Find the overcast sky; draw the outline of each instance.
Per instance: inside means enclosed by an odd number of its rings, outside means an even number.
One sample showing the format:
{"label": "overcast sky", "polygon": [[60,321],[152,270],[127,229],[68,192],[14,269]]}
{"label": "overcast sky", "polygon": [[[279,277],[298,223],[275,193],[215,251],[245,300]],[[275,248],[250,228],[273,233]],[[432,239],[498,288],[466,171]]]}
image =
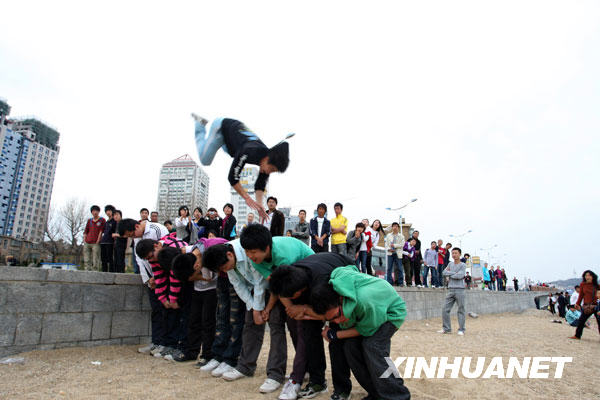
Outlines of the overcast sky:
{"label": "overcast sky", "polygon": [[[473,229],[462,241],[464,251],[487,256],[478,249],[498,245],[492,254],[503,262],[509,275],[547,280],[571,277],[591,267],[598,272],[597,242],[600,213],[600,2],[590,1],[416,2],[347,1],[131,2],[34,2],[21,0],[2,4],[0,31],[0,94],[12,107],[12,116],[34,115],[61,131],[60,152],[52,201],[56,206],[72,195],[102,205],[111,203],[122,209],[126,217],[137,217],[140,207],[155,208],[160,165],[188,152],[197,161],[190,111],[211,119],[222,115],[242,120],[271,146],[289,132],[298,133],[291,141],[291,164],[287,173],[271,177],[270,186],[280,205],[313,210],[318,202],[344,202],[344,214],[354,223],[364,217],[390,222],[399,216],[385,210],[419,198],[402,213],[420,231],[423,244]],[[227,173],[231,159],[221,152],[207,170],[211,179],[209,204],[220,210],[230,198]]]}

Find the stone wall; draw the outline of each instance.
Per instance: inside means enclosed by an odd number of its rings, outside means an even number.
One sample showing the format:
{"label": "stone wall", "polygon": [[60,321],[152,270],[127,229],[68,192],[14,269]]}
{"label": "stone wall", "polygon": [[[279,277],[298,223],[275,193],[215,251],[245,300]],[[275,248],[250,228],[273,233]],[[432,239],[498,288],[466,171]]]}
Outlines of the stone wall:
{"label": "stone wall", "polygon": [[[76,346],[114,345],[148,343],[151,331],[148,297],[139,275],[76,271],[49,270],[36,268],[0,266],[0,357],[25,351]],[[535,307],[534,299],[540,292],[496,292],[476,290],[466,290],[466,311],[480,314],[516,312]],[[440,317],[447,290],[433,289],[399,288],[398,292],[407,304],[407,319],[412,320]]]}
{"label": "stone wall", "polygon": [[0,357],[25,351],[75,346],[115,345],[144,343],[149,340],[150,330],[150,308],[147,295],[142,285],[140,276],[129,274],[113,274],[96,272],[52,270],[35,268],[0,266]]}

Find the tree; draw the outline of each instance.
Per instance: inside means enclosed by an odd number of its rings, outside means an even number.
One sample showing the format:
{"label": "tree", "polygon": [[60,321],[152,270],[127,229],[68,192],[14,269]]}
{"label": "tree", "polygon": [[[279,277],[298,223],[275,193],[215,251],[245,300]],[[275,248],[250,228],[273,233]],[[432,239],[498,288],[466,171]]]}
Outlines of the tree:
{"label": "tree", "polygon": [[82,249],[78,242],[83,239],[82,235],[87,221],[86,204],[85,200],[73,197],[68,199],[59,210],[60,216],[64,225],[65,236],[65,240],[70,243],[71,253],[80,256]]}
{"label": "tree", "polygon": [[52,256],[52,261],[56,260],[56,255],[60,254],[63,249],[62,243],[65,233],[63,224],[55,209],[52,206],[49,210],[45,227],[45,239],[43,244],[46,249]]}

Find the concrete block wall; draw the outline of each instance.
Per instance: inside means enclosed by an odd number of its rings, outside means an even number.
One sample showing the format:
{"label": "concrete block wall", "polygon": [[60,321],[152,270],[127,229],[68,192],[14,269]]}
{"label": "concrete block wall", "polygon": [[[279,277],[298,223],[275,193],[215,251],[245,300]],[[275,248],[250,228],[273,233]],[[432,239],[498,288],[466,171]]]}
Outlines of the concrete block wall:
{"label": "concrete block wall", "polygon": [[136,344],[149,342],[150,330],[150,308],[147,295],[139,275],[76,271],[50,270],[36,268],[0,266],[0,357],[25,351],[77,346]]}
{"label": "concrete block wall", "polygon": [[[508,312],[518,312],[535,307],[534,299],[540,293],[532,292],[503,292],[476,290],[473,289],[469,290],[465,290],[466,298],[465,311],[480,314],[488,314]],[[447,291],[446,289],[402,288],[398,288],[397,291],[404,300],[407,307],[407,320],[417,320],[441,317]],[[455,305],[450,315],[456,315],[456,307]]]}

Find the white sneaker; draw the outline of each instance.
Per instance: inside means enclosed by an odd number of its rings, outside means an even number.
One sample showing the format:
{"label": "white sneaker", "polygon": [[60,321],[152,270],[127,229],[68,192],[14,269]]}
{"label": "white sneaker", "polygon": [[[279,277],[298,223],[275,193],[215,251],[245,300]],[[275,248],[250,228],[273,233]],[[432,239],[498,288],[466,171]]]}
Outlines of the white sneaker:
{"label": "white sneaker", "polygon": [[463,336],[464,336],[464,331],[459,330],[457,333],[458,335]]}
{"label": "white sneaker", "polygon": [[160,354],[165,348],[164,346],[160,345],[158,345],[152,350],[150,352],[151,355],[156,356],[156,354]]}
{"label": "white sneaker", "polygon": [[214,377],[220,377],[224,374],[233,370],[234,368],[228,364],[222,361],[216,369],[212,370],[211,375]]}
{"label": "white sneaker", "polygon": [[221,377],[227,381],[234,381],[245,377],[247,376],[243,374],[236,369],[232,368],[233,369],[223,374]]}
{"label": "white sneaker", "polygon": [[278,389],[281,385],[280,383],[272,379],[269,378],[268,377],[260,387],[259,390],[262,393],[270,393]]}
{"label": "white sneaker", "polygon": [[300,389],[301,385],[297,383],[296,384],[293,380],[289,379],[285,384],[279,396],[279,400],[296,400],[298,396],[298,392]]}
{"label": "white sneaker", "polygon": [[144,354],[148,354],[158,346],[156,345],[152,343],[151,343],[146,346],[139,348],[138,347],[138,352]]}
{"label": "white sneaker", "polygon": [[442,329],[443,330],[438,330],[437,333],[444,334],[449,334],[452,332],[450,331],[446,331]]}
{"label": "white sneaker", "polygon": [[208,372],[212,371],[220,365],[221,363],[215,359],[212,359],[205,365],[200,368],[200,370],[204,372]]}

